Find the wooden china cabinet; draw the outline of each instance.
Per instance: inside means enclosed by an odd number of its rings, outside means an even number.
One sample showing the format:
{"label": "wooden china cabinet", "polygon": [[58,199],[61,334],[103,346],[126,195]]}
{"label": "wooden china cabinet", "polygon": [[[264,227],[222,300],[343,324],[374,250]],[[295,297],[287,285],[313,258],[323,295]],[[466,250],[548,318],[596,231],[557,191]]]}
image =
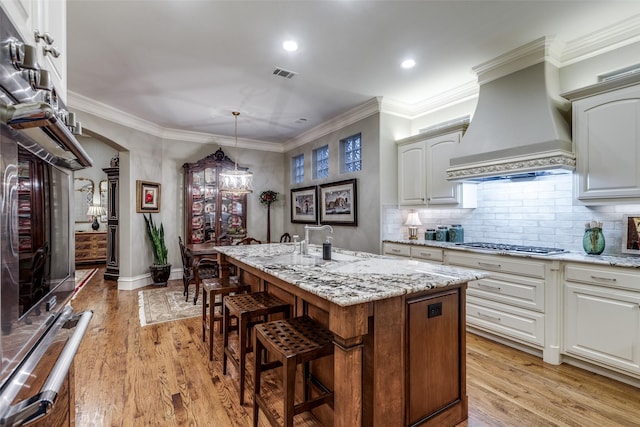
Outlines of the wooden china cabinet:
{"label": "wooden china cabinet", "polygon": [[212,241],[217,242],[219,237],[226,235],[235,240],[246,236],[246,195],[239,196],[220,193],[218,188],[220,172],[227,169],[234,169],[235,163],[225,155],[219,148],[217,151],[194,163],[185,163],[183,166],[185,178],[185,216],[185,243],[202,243]]}

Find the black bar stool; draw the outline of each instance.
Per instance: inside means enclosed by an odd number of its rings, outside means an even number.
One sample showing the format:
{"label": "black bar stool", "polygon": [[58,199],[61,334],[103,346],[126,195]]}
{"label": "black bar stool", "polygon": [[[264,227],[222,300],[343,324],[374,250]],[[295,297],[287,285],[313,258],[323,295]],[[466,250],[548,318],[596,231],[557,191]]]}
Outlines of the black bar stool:
{"label": "black bar stool", "polygon": [[[333,354],[334,350],[333,337],[332,333],[307,316],[302,316],[291,319],[279,320],[261,324],[255,326],[255,337],[254,342],[256,358],[254,369],[254,391],[253,426],[258,427],[258,413],[261,408],[272,426],[278,426],[277,421],[268,409],[265,401],[260,394],[260,376],[261,372],[281,366],[283,374],[284,408],[285,427],[292,427],[294,415],[307,411],[324,404],[333,404],[334,393],[328,389],[317,379],[310,374],[309,367],[309,362]],[[304,401],[295,405],[295,375],[298,364],[304,364]],[[265,349],[272,358],[277,359],[272,362],[263,363],[258,356]],[[316,398],[309,398],[309,385],[316,387],[320,393]]]}
{"label": "black bar stool", "polygon": [[[244,404],[244,381],[246,369],[245,363],[246,354],[253,351],[253,347],[247,348],[247,344],[251,342],[251,329],[257,324],[266,322],[269,315],[278,314],[283,314],[285,318],[290,316],[290,305],[276,297],[265,292],[252,293],[228,296],[224,298],[224,307],[223,344],[224,348],[223,357],[223,374],[226,374],[228,358],[239,371],[240,391],[240,405]],[[238,318],[238,355],[237,360],[228,344],[232,315]],[[256,359],[260,359],[260,355],[256,353]]]}
{"label": "black bar stool", "polygon": [[[220,326],[220,333],[222,333],[223,325],[223,301],[225,296],[247,292],[250,290],[250,286],[237,283],[237,278],[216,278],[214,279],[203,279],[202,306],[202,336],[203,342],[209,341],[209,360],[213,361],[214,326],[217,321]],[[215,309],[220,306],[219,314]],[[216,300],[218,295],[220,295],[219,300]]]}

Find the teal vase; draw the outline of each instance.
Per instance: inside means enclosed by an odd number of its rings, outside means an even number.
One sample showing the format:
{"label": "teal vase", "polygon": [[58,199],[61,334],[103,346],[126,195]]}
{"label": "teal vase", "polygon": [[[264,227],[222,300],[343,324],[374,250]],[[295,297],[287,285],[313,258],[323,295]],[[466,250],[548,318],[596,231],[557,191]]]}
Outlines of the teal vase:
{"label": "teal vase", "polygon": [[583,239],[583,247],[586,253],[592,255],[600,255],[604,251],[605,247],[605,238],[602,232],[602,228],[590,228],[585,230],[585,233]]}

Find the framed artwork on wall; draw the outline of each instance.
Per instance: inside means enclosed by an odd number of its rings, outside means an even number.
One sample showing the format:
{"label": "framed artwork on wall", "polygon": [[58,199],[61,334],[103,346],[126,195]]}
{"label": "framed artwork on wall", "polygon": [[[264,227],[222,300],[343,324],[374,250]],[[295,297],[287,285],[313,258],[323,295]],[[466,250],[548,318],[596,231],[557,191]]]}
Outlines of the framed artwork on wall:
{"label": "framed artwork on wall", "polygon": [[291,189],[291,222],[296,223],[317,224],[317,219],[318,208],[317,199],[317,187],[314,186],[295,189]]}
{"label": "framed artwork on wall", "polygon": [[319,185],[320,191],[320,224],[340,225],[357,226],[357,183],[356,179],[352,179],[333,183]]}
{"label": "framed artwork on wall", "polygon": [[136,212],[141,213],[156,213],[160,211],[161,191],[161,185],[158,183],[136,180],[137,187],[136,198],[137,202],[136,207]]}
{"label": "framed artwork on wall", "polygon": [[623,230],[622,249],[622,253],[635,254],[640,254],[640,214],[628,214],[623,216]]}

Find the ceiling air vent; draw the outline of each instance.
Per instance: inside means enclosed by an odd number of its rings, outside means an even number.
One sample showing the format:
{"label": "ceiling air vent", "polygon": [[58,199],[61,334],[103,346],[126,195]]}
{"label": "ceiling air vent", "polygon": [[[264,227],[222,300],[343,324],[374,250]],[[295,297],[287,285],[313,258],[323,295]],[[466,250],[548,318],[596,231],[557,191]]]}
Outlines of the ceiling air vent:
{"label": "ceiling air vent", "polygon": [[283,69],[278,67],[273,72],[274,75],[289,79],[290,79],[296,75],[297,73]]}

